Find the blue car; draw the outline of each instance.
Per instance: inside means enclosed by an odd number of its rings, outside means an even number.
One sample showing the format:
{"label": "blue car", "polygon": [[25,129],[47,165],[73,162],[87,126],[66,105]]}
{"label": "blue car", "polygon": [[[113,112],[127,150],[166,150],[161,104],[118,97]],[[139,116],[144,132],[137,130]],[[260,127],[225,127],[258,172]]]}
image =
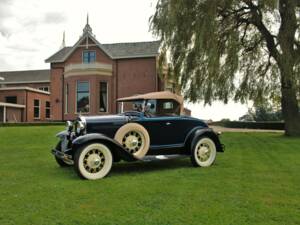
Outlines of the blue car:
{"label": "blue car", "polygon": [[73,122],[67,121],[67,129],[57,134],[59,141],[55,149],[52,150],[56,161],[61,167],[70,166],[74,166],[76,172],[81,178],[93,180],[105,177],[110,171],[113,164],[122,160],[129,162],[140,160],[146,161],[167,159],[176,157],[189,156],[193,165],[197,167],[207,167],[213,164],[216,157],[216,152],[224,152],[224,145],[220,144],[219,136],[203,121],[192,117],[183,115],[183,98],[170,92],[156,92],[124,98],[118,99],[120,109],[122,113],[116,115],[98,116],[81,116]]}

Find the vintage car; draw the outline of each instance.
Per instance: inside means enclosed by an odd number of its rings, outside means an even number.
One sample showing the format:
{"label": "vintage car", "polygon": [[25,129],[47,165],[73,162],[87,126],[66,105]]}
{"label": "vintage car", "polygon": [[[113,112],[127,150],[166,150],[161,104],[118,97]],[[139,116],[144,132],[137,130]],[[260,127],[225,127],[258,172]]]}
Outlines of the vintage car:
{"label": "vintage car", "polygon": [[[99,179],[105,177],[112,168],[112,164],[121,160],[130,162],[140,160],[152,160],[173,158],[179,156],[190,156],[192,164],[197,167],[208,167],[214,163],[216,156],[216,152],[224,152],[224,147],[220,142],[218,135],[203,121],[192,117],[183,115],[183,98],[168,91],[156,92],[118,99],[122,114],[115,115],[95,116],[80,116],[73,122],[67,121],[67,125],[66,130],[57,134],[59,141],[56,147],[52,152],[57,162],[61,166],[74,166],[76,172],[81,178],[90,179]],[[132,111],[125,111],[129,109]]]}

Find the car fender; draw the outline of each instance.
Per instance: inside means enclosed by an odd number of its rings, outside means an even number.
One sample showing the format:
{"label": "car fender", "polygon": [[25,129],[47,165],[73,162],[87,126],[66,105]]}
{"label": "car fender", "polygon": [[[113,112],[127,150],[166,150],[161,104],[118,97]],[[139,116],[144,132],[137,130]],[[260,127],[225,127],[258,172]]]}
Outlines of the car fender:
{"label": "car fender", "polygon": [[224,152],[224,145],[222,145],[218,136],[213,130],[213,129],[206,127],[196,127],[187,135],[185,143],[185,147],[189,152],[196,143],[200,136],[206,136],[212,139],[214,142],[216,146],[216,150],[219,152]]}
{"label": "car fender", "polygon": [[73,147],[75,150],[80,146],[84,145],[91,142],[98,142],[102,143],[107,144],[111,151],[112,151],[113,157],[122,159],[126,161],[134,161],[137,159],[136,158],[124,149],[118,142],[111,138],[103,134],[97,133],[89,133],[78,137],[72,141]]}

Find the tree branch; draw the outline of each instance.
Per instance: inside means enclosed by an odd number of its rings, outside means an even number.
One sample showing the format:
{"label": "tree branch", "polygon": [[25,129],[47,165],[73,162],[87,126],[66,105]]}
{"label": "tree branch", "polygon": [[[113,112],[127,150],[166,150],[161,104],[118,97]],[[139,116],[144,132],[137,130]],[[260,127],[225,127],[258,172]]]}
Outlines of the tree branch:
{"label": "tree branch", "polygon": [[276,45],[274,39],[274,35],[272,35],[268,29],[267,29],[262,20],[262,13],[258,7],[250,0],[244,0],[245,4],[250,8],[251,15],[252,13],[251,23],[257,28],[264,38],[266,42],[270,55],[277,61],[278,61],[280,55],[277,49],[276,50]]}

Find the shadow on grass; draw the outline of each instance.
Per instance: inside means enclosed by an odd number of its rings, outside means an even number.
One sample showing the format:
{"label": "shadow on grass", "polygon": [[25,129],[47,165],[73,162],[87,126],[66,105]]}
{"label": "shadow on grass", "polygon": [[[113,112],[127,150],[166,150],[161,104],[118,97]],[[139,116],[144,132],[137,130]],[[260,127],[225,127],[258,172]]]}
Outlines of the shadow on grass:
{"label": "shadow on grass", "polygon": [[129,163],[125,162],[117,163],[113,165],[111,172],[115,177],[117,175],[132,174],[146,173],[165,170],[170,170],[184,168],[191,168],[192,166],[190,160],[187,158],[183,159],[179,159],[165,160],[160,161],[140,162],[133,162]]}

